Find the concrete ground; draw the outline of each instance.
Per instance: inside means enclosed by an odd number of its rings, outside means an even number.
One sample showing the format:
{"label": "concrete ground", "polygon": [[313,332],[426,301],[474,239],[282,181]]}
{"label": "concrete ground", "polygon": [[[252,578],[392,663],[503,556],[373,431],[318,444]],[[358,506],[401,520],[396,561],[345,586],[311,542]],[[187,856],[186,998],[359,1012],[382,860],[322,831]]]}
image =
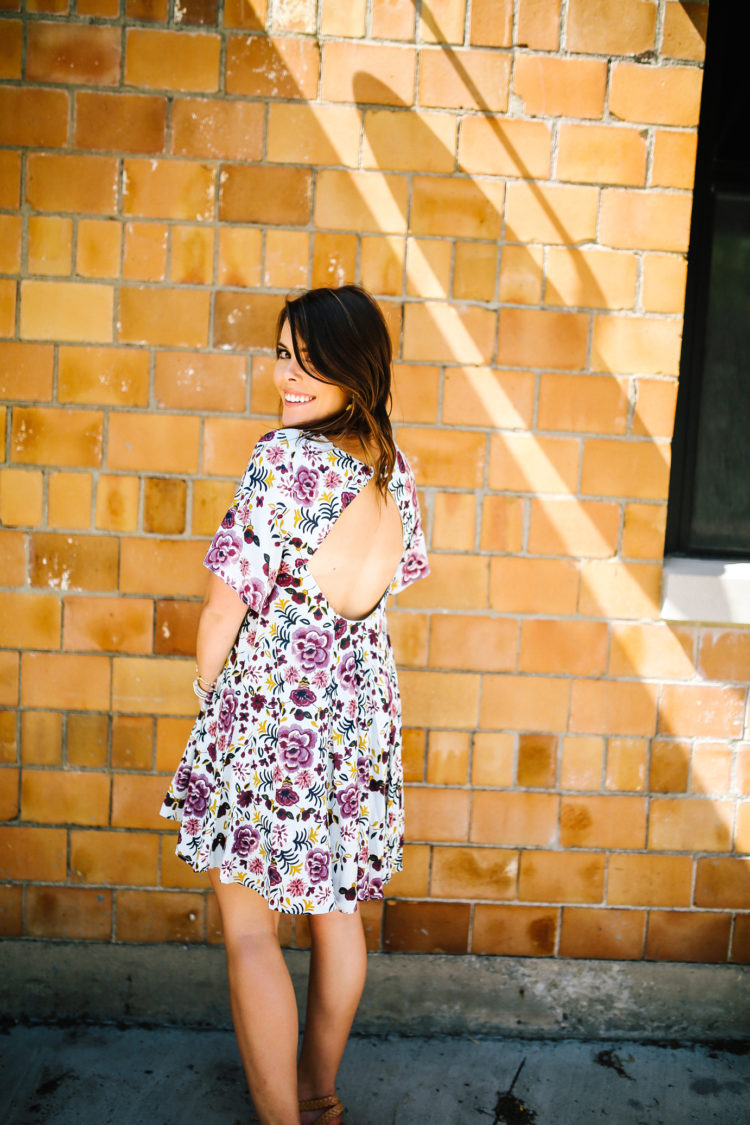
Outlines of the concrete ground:
{"label": "concrete ground", "polygon": [[[605,1121],[610,1125],[750,1125],[750,1045],[660,1045],[615,1041],[392,1037],[355,1037],[350,1040],[342,1067],[339,1094],[347,1105],[346,1125],[575,1125]],[[0,1120],[9,1125],[247,1125],[252,1114],[232,1032],[227,1031],[72,1024],[64,1027],[12,1025],[0,1034]]]}

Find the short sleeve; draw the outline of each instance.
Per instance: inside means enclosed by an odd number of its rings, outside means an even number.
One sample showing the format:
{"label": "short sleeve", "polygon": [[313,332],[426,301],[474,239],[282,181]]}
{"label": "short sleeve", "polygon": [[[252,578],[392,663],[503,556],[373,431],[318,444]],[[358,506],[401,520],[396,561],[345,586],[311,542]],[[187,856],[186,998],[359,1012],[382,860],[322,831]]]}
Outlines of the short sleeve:
{"label": "short sleeve", "polygon": [[283,539],[281,529],[277,465],[284,457],[283,447],[274,441],[275,435],[271,433],[260,440],[254,449],[248,466],[240,482],[233,501],[213,539],[204,560],[204,565],[230,586],[253,612],[259,613],[272,595],[281,562]]}
{"label": "short sleeve", "polygon": [[419,579],[427,576],[430,572],[425,539],[420,513],[416,483],[410,469],[403,456],[399,453],[400,463],[403,467],[405,475],[403,502],[399,504],[404,525],[406,546],[394,578],[390,588],[390,593],[397,594]]}

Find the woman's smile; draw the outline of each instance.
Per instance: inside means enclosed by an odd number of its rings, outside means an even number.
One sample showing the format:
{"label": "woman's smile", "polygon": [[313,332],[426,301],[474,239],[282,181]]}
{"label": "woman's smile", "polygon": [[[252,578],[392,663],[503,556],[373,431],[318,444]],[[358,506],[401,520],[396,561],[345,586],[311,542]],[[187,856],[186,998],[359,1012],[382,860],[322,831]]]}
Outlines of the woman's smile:
{"label": "woman's smile", "polygon": [[349,396],[340,386],[317,378],[302,367],[295,356],[289,322],[284,325],[278,341],[276,362],[273,378],[282,402],[282,425],[289,425],[300,428],[323,421],[342,413],[348,404]]}

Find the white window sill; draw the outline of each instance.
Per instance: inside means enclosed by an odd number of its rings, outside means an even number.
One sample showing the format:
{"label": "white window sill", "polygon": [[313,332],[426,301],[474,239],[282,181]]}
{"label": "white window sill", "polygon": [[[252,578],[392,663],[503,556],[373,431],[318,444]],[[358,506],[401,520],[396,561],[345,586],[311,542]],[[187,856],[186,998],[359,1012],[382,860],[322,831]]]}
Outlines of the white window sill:
{"label": "white window sill", "polygon": [[750,562],[711,560],[673,557],[665,559],[663,572],[661,616],[663,620],[712,624],[750,625]]}

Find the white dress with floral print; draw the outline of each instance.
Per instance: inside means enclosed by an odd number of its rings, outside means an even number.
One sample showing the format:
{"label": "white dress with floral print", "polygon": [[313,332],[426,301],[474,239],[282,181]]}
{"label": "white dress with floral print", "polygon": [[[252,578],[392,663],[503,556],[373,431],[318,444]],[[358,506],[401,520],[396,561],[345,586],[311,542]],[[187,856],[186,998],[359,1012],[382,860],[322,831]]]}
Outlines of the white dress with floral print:
{"label": "white dress with floral print", "polygon": [[204,564],[238,593],[249,609],[213,693],[200,713],[161,810],[164,817],[181,821],[176,853],[197,871],[218,868],[221,882],[241,882],[263,895],[273,909],[287,913],[354,912],[358,900],[383,898],[383,884],[402,866],[403,814],[400,704],[395,665],[385,618],[385,600],[428,572],[415,481],[400,451],[389,486],[402,520],[404,550],[395,576],[377,606],[363,620],[348,620],[334,612],[306,566],[345,507],[371,479],[373,469],[318,436],[288,428],[268,433],[257,443],[234,500],[208,550]]}

